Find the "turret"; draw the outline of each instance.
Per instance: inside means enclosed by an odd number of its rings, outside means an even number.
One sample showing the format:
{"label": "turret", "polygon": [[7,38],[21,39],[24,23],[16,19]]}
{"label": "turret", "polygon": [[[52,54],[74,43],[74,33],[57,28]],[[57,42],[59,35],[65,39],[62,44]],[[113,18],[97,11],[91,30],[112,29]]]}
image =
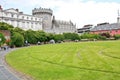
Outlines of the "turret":
{"label": "turret", "polygon": [[45,8],[40,8],[42,7],[38,8],[34,8],[32,11],[32,15],[34,15],[34,16],[42,18],[43,22],[43,28],[44,30],[48,30],[51,29],[52,25],[52,19],[53,11],[51,9]]}
{"label": "turret", "polygon": [[48,14],[52,16],[53,12],[51,9],[43,8],[39,7],[41,8],[34,8],[32,11],[33,16],[34,15],[42,14],[46,13],[44,14]]}

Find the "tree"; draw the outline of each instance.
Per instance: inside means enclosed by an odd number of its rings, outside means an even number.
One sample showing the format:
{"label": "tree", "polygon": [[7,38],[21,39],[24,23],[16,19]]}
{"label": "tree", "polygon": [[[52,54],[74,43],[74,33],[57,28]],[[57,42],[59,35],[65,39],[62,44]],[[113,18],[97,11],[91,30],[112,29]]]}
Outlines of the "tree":
{"label": "tree", "polygon": [[74,33],[63,33],[64,38],[67,40],[80,40],[80,38],[78,34]]}
{"label": "tree", "polygon": [[99,35],[106,37],[106,38],[110,38],[112,36],[108,33],[102,33]]}
{"label": "tree", "polygon": [[47,34],[43,31],[37,31],[36,34],[37,40],[41,42],[45,42],[47,39]]}
{"label": "tree", "polygon": [[50,40],[54,39],[54,34],[50,33],[47,33],[46,36],[47,37],[46,41],[50,41]]}
{"label": "tree", "polygon": [[13,32],[17,32],[24,36],[25,31],[22,29],[18,27],[17,27],[13,29]]}
{"label": "tree", "polygon": [[119,39],[120,39],[120,34],[117,34],[113,36],[116,40]]}
{"label": "tree", "polygon": [[36,44],[38,42],[38,38],[36,32],[36,31],[31,30],[27,30],[24,35],[26,35],[24,37],[26,42],[27,39],[28,43],[32,44]]}
{"label": "tree", "polygon": [[10,30],[14,28],[13,26],[8,24],[4,22],[0,22],[0,30]]}
{"label": "tree", "polygon": [[56,42],[63,41],[64,40],[64,36],[61,34],[56,34],[55,36],[54,34],[54,39]]}
{"label": "tree", "polygon": [[15,46],[14,45],[17,47],[20,47],[24,45],[24,39],[23,35],[19,34],[21,33],[15,32],[14,32],[11,38],[12,42],[11,41],[11,46]]}
{"label": "tree", "polygon": [[5,43],[5,39],[6,40],[3,34],[1,32],[0,35],[0,46]]}

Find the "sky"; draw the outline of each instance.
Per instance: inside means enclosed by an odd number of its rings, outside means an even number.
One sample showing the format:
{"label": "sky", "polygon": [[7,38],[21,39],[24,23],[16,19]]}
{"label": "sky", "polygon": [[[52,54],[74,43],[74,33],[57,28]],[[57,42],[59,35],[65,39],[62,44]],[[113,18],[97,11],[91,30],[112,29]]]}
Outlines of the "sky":
{"label": "sky", "polygon": [[0,5],[4,8],[2,9],[15,8],[15,9],[17,8],[21,11],[22,11],[26,14],[32,14],[32,9],[41,7],[44,8],[49,8],[53,10],[53,14],[57,20],[62,20],[69,21],[71,20],[75,25],[76,23],[76,27],[79,28],[83,27],[84,25],[91,24],[95,26],[96,25],[99,23],[109,22],[110,23],[116,23],[117,21],[118,11],[120,8],[120,0],[105,0],[107,1],[103,0],[0,0]]}

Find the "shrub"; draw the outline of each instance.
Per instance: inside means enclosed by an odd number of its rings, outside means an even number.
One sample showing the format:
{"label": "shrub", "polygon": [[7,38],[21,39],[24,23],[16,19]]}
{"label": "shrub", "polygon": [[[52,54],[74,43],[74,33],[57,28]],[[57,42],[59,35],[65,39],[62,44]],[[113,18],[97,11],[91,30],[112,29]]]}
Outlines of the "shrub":
{"label": "shrub", "polygon": [[27,39],[28,43],[32,44],[36,44],[38,42],[37,38],[37,34],[36,31],[31,30],[27,30],[25,33],[24,37],[26,41]]}
{"label": "shrub", "polygon": [[16,47],[20,47],[24,45],[24,38],[20,33],[14,32],[12,36],[12,39],[11,46],[15,45]]}
{"label": "shrub", "polygon": [[104,36],[107,38],[110,38],[112,36],[108,33],[102,33],[99,35]]}
{"label": "shrub", "polygon": [[5,39],[6,40],[3,34],[1,32],[0,35],[0,46],[5,43]]}
{"label": "shrub", "polygon": [[45,32],[41,31],[38,31],[36,32],[37,40],[41,42],[45,42],[47,40],[47,36]]}
{"label": "shrub", "polygon": [[56,42],[63,41],[64,40],[64,36],[60,34],[56,34],[55,36],[54,34],[54,39]]}
{"label": "shrub", "polygon": [[116,40],[119,39],[120,39],[120,34],[115,35],[113,36]]}
{"label": "shrub", "polygon": [[80,40],[80,38],[78,34],[74,33],[63,33],[64,39],[67,40]]}

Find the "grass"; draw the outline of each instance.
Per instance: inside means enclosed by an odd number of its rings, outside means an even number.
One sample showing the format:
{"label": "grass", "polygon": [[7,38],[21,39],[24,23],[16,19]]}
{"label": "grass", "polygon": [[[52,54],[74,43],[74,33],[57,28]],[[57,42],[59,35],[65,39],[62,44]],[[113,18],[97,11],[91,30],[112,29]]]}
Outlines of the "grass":
{"label": "grass", "polygon": [[36,80],[120,80],[120,41],[101,41],[99,42],[85,42],[71,43],[53,44],[44,45],[28,47],[26,48],[22,48],[12,52],[6,56],[6,58],[7,62],[17,70],[32,76]]}

